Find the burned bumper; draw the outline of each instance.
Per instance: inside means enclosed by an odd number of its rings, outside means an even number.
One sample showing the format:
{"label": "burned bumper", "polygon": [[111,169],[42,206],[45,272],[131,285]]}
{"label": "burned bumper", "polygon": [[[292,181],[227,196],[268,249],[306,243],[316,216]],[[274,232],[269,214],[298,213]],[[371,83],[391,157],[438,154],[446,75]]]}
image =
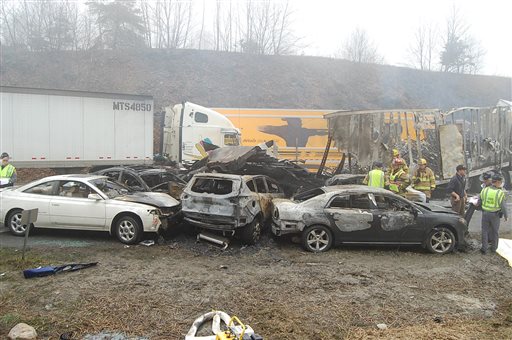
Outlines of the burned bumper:
{"label": "burned bumper", "polygon": [[275,220],[275,218],[272,222],[272,233],[277,236],[282,236],[282,235],[299,233],[300,231],[298,224],[298,222],[292,221],[287,221]]}
{"label": "burned bumper", "polygon": [[240,227],[242,227],[247,223],[243,219],[237,220],[236,218],[228,216],[217,216],[198,214],[186,213],[184,219],[187,222],[192,225],[203,229],[221,231],[232,231]]}

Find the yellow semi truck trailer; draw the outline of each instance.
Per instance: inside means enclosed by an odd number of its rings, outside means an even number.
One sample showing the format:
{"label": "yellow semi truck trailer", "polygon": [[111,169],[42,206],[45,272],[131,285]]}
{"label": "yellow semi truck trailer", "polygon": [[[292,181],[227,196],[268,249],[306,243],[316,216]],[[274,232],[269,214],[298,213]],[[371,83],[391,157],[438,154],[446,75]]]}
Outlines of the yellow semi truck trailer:
{"label": "yellow semi truck trailer", "polygon": [[[293,160],[303,163],[310,171],[316,171],[320,164],[326,147],[328,136],[328,122],[323,115],[340,110],[312,110],[290,109],[267,109],[245,108],[213,108],[213,110],[225,115],[241,132],[241,145],[254,146],[271,140],[275,141],[278,147],[278,158]],[[335,168],[341,160],[341,155],[333,144],[326,166]]]}

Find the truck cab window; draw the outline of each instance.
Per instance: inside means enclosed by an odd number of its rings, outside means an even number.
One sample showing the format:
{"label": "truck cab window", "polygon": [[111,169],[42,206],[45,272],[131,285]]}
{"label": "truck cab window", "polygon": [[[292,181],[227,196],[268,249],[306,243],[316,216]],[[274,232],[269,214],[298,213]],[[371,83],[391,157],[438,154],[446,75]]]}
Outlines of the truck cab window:
{"label": "truck cab window", "polygon": [[195,122],[200,123],[208,123],[208,115],[205,114],[200,112],[196,112],[194,116],[194,118]]}

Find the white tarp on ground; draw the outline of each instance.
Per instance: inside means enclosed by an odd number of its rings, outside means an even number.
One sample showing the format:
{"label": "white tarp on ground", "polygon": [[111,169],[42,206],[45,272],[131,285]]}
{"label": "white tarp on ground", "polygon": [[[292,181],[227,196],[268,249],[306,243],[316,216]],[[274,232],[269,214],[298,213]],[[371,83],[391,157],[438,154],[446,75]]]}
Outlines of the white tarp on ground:
{"label": "white tarp on ground", "polygon": [[500,238],[498,246],[497,253],[503,257],[508,261],[510,266],[512,267],[512,240]]}

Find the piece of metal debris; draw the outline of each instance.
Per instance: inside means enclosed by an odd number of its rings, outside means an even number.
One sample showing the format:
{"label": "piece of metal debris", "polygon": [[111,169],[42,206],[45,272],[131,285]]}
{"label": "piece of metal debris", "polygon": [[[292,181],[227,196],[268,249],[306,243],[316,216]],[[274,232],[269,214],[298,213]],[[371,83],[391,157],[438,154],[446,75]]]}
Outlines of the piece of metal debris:
{"label": "piece of metal debris", "polygon": [[150,247],[148,246],[153,246],[155,243],[155,241],[153,240],[144,240],[142,241],[138,244],[146,246]]}

